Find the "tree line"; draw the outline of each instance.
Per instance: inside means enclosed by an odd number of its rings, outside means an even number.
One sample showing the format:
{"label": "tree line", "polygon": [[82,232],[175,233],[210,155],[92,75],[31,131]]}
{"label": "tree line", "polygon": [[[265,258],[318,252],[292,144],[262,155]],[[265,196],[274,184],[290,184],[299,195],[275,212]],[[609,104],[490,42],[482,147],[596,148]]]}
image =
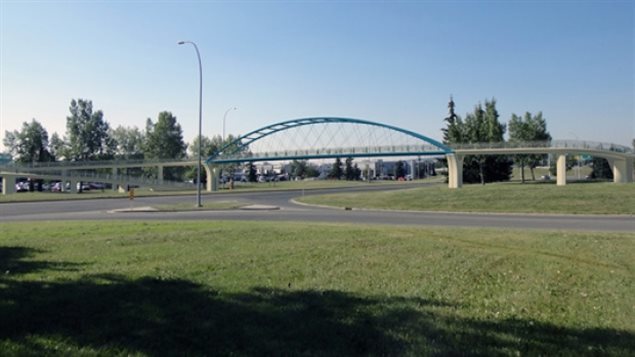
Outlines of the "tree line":
{"label": "tree line", "polygon": [[[496,100],[492,98],[476,105],[471,113],[467,113],[464,120],[455,113],[455,103],[451,97],[448,104],[449,114],[444,120],[446,127],[442,129],[444,143],[448,145],[459,144],[492,143],[505,143],[504,134],[509,130],[509,142],[513,143],[532,142],[550,142],[552,138],[547,128],[547,123],[541,111],[536,114],[527,112],[523,115],[512,114],[509,122],[505,124],[499,121],[500,116],[496,108]],[[535,180],[535,168],[545,162],[548,154],[521,154],[512,156],[504,155],[469,155],[464,158],[463,169],[463,181],[467,183],[479,183],[484,184],[488,182],[507,181],[511,179],[513,164],[517,166],[520,172],[521,182],[525,182],[525,168],[529,168],[532,180]],[[606,158],[593,158],[591,162],[592,170],[590,177],[595,178],[612,179],[613,175]],[[569,155],[566,161],[567,170],[571,169],[576,163],[576,157]],[[555,172],[555,160],[551,161],[550,171]],[[632,145],[635,149],[635,138]]]}
{"label": "tree line", "polygon": [[[129,160],[182,159],[187,157],[189,147],[190,155],[195,156],[198,145],[198,137],[189,146],[184,142],[182,129],[175,116],[169,111],[159,112],[156,122],[149,117],[143,130],[135,126],[129,127],[119,126],[113,129],[105,119],[102,110],[94,110],[92,100],[72,99],[69,108],[69,114],[66,119],[66,132],[61,136],[56,132],[49,137],[47,130],[35,119],[23,123],[20,130],[6,131],[3,142],[15,162],[23,163],[70,161]],[[202,137],[201,153],[207,157],[227,143],[236,138],[230,134],[225,141],[218,135],[211,138]],[[165,168],[164,174],[166,179],[180,179],[184,175],[190,178],[194,177],[195,168],[186,171],[182,168]],[[142,173],[151,174],[154,169],[144,169]]]}
{"label": "tree line", "polygon": [[[159,113],[156,122],[148,118],[144,129],[120,126],[113,129],[105,119],[102,110],[93,110],[93,101],[82,99],[72,99],[69,108],[69,114],[66,119],[66,133],[61,137],[56,132],[49,137],[47,130],[34,118],[29,122],[24,122],[20,130],[5,131],[4,144],[15,162],[26,163],[65,161],[108,160],[118,159],[127,160],[182,159],[189,155],[197,157],[198,137],[188,146],[184,141],[181,127],[172,113],[167,110]],[[542,112],[535,114],[527,112],[523,115],[512,114],[508,124],[501,123],[495,98],[476,105],[471,113],[467,113],[464,119],[455,113],[455,102],[450,97],[448,117],[444,119],[446,127],[442,129],[444,143],[448,145],[479,143],[501,143],[505,141],[504,136],[509,129],[509,142],[548,141],[552,139]],[[521,181],[525,183],[525,168],[529,168],[532,179],[535,180],[535,168],[545,160],[546,155],[527,154],[510,156],[500,155],[471,155],[464,158],[463,179],[465,183],[506,181],[511,178],[513,164],[520,169]],[[346,158],[344,165],[338,157],[328,175],[330,179],[360,179],[361,171],[351,158]],[[201,155],[209,156],[237,138],[231,135],[224,139],[219,135],[210,138],[202,136]],[[591,178],[612,178],[612,171],[605,159],[593,158]],[[292,170],[295,176],[316,177],[316,170],[304,161],[293,161]],[[190,178],[195,177],[195,168],[185,171],[182,167],[166,168],[164,174],[166,179],[181,179],[184,175]],[[575,165],[574,157],[567,157],[568,170]],[[142,169],[144,173],[151,174],[153,169]],[[250,172],[254,171],[252,163]]]}

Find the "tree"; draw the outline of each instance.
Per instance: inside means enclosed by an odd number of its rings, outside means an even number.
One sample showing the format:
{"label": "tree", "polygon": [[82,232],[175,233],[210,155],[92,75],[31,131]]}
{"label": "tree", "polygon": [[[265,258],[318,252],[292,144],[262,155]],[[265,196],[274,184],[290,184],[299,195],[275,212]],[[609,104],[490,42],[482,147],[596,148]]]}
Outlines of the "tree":
{"label": "tree", "polygon": [[49,150],[49,143],[48,134],[45,128],[33,118],[31,122],[24,122],[20,131],[5,132],[5,138],[3,141],[4,145],[9,149],[10,154],[14,157],[14,161],[22,163],[29,163],[55,161]]}
{"label": "tree", "polygon": [[[527,142],[550,141],[552,137],[547,130],[546,122],[541,111],[536,115],[526,112],[523,118],[513,113],[509,123],[509,133],[511,142]],[[521,168],[521,182],[525,183],[524,167],[529,166],[533,180],[535,180],[535,175],[534,170],[544,159],[546,155],[530,155],[525,154],[521,155],[515,155],[515,160]]]}
{"label": "tree", "polygon": [[345,165],[344,174],[345,179],[350,181],[355,180],[359,178],[359,175],[356,175],[356,172],[353,166],[353,159],[352,157],[348,157],[345,161]]}
{"label": "tree", "polygon": [[449,112],[449,116],[443,120],[447,123],[447,127],[442,129],[443,135],[443,139],[445,144],[456,143],[465,143],[464,132],[463,134],[464,125],[460,117],[454,112],[455,104],[452,97],[450,97],[450,101],[448,104]]}
{"label": "tree", "polygon": [[[472,113],[467,114],[464,121],[454,113],[454,103],[451,97],[449,105],[449,115],[445,120],[447,127],[442,129],[444,136],[444,143],[449,145],[456,144],[463,144],[504,142],[503,136],[507,127],[499,122],[495,99],[485,101],[485,106],[478,104]],[[512,161],[505,156],[470,155],[464,158],[463,171],[463,181],[467,183],[479,182],[483,183],[509,180],[512,170]]]}
{"label": "tree", "polygon": [[406,174],[406,170],[405,167],[404,162],[400,160],[401,161],[397,161],[395,168],[395,177],[396,179],[403,178],[401,179],[405,178]]}
{"label": "tree", "polygon": [[[149,117],[146,123],[145,145],[144,146],[146,159],[183,159],[186,155],[186,150],[187,146],[184,142],[183,139],[181,126],[177,122],[176,117],[169,112],[165,111],[159,113],[157,122],[153,123]],[[166,168],[164,172],[165,178],[172,180],[181,179],[183,171],[179,166],[174,168]]]}
{"label": "tree", "polygon": [[257,180],[257,171],[255,165],[254,166],[253,162],[249,162],[248,165],[247,171],[248,173],[247,178],[249,182],[256,182]]}
{"label": "tree", "polygon": [[52,156],[57,160],[69,160],[70,155],[69,153],[69,149],[67,144],[64,140],[60,138],[58,134],[54,132],[50,139],[49,146],[49,150]]}
{"label": "tree", "polygon": [[358,180],[360,179],[362,174],[362,171],[358,166],[356,162],[353,167],[353,172],[354,180]]}
{"label": "tree", "polygon": [[68,159],[73,160],[94,160],[111,159],[113,155],[115,145],[109,135],[109,125],[103,118],[103,112],[100,110],[93,112],[93,106],[92,101],[88,100],[78,99],[77,101],[73,99],[69,108],[71,115],[67,117]]}
{"label": "tree", "polygon": [[307,170],[308,163],[304,160],[299,161],[297,160],[293,160],[291,164],[291,175],[295,177],[305,178]]}
{"label": "tree", "polygon": [[318,177],[320,176],[320,172],[318,168],[314,165],[308,164],[306,170],[306,177],[313,178]]}
{"label": "tree", "polygon": [[593,179],[609,179],[609,180],[613,179],[613,172],[608,162],[605,158],[594,157],[592,161],[592,171],[590,177]]}
{"label": "tree", "polygon": [[338,156],[335,161],[328,176],[329,178],[334,179],[340,180],[342,178],[343,174],[341,159]]}
{"label": "tree", "polygon": [[110,130],[109,134],[115,145],[114,157],[118,159],[131,160],[144,158],[144,146],[145,138],[143,132],[136,127],[128,127],[118,126],[115,130]]}

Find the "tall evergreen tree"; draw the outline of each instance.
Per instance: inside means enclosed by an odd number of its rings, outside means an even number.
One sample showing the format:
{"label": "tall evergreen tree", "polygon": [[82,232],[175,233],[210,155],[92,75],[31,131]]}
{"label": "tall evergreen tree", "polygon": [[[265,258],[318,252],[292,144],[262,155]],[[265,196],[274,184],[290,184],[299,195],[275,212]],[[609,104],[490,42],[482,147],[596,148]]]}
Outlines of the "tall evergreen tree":
{"label": "tall evergreen tree", "polygon": [[340,157],[336,158],[334,163],[328,176],[329,178],[334,179],[340,180],[341,179],[343,175],[342,164]]}
{"label": "tall evergreen tree", "polygon": [[399,160],[401,161],[397,161],[395,168],[395,177],[396,179],[405,178],[406,174],[405,166],[403,161]]}
{"label": "tall evergreen tree", "polygon": [[353,165],[353,159],[352,157],[348,157],[345,161],[344,176],[346,180],[351,181],[356,179],[355,177],[355,173]]}
{"label": "tall evergreen tree", "polygon": [[247,168],[247,180],[250,182],[256,182],[257,180],[257,171],[256,166],[252,163],[254,162],[249,162]]}

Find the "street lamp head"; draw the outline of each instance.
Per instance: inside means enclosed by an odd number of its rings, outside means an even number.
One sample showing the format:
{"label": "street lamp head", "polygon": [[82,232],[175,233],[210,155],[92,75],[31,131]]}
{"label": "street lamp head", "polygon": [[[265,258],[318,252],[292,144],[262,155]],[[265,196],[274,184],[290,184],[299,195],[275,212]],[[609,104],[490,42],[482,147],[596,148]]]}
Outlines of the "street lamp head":
{"label": "street lamp head", "polygon": [[182,45],[185,44],[185,41],[180,41],[179,40],[178,45]]}

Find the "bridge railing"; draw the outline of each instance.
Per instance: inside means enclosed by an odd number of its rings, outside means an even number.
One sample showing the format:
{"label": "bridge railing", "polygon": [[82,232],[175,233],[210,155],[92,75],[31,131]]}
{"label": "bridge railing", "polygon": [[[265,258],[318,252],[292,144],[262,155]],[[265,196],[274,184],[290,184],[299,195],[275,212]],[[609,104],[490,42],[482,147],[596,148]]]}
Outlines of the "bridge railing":
{"label": "bridge railing", "polygon": [[225,155],[221,153],[217,158],[225,160],[232,159],[253,159],[253,161],[257,161],[261,159],[268,159],[286,157],[312,157],[334,155],[361,155],[365,154],[374,155],[378,153],[394,154],[395,153],[413,153],[413,154],[425,152],[438,153],[440,149],[432,145],[394,145],[392,146],[378,146],[326,148],[298,150],[286,150],[262,152],[250,152],[248,151]]}
{"label": "bridge railing", "polygon": [[184,158],[182,159],[142,159],[120,160],[100,160],[78,161],[65,161],[43,162],[24,163],[10,162],[4,164],[0,163],[0,167],[6,168],[7,167],[32,168],[36,169],[39,168],[45,169],[52,168],[57,168],[80,169],[83,167],[98,166],[105,168],[121,166],[139,165],[150,166],[155,164],[159,165],[163,163],[169,163],[182,161],[186,162],[194,160],[194,158]]}
{"label": "bridge railing", "polygon": [[633,154],[634,150],[629,147],[615,144],[590,141],[574,140],[553,140],[551,141],[515,142],[513,141],[503,142],[481,143],[452,144],[451,146],[453,150],[486,149],[509,149],[532,148],[549,148],[558,149],[569,148],[579,150],[606,151],[611,152],[616,152],[628,154]]}
{"label": "bridge railing", "polygon": [[136,184],[144,186],[153,186],[157,187],[161,186],[174,187],[191,187],[191,184],[184,182],[165,180],[160,180],[151,177],[131,175],[118,175],[99,173],[88,171],[74,170],[70,172],[63,170],[58,170],[48,171],[44,173],[36,171],[31,171],[22,167],[5,168],[1,171],[8,172],[13,172],[18,175],[31,176],[35,177],[42,176],[48,177],[55,176],[59,177],[61,179],[72,179],[80,181],[95,182],[125,183]]}

